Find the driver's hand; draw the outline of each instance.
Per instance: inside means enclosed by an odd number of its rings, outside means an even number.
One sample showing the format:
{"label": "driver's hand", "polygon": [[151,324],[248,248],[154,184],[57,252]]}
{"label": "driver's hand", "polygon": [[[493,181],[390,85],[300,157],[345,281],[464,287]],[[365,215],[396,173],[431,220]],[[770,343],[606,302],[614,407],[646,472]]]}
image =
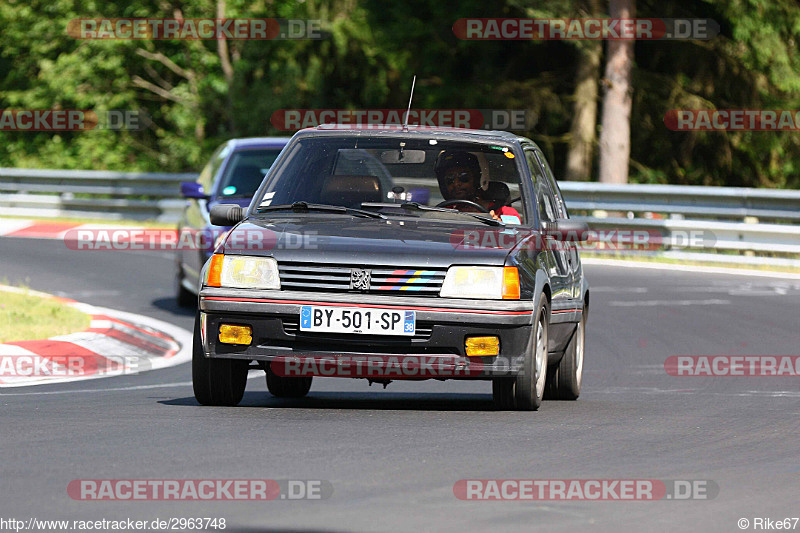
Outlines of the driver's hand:
{"label": "driver's hand", "polygon": [[494,210],[492,210],[488,213],[492,216],[492,218],[498,221],[502,221],[501,217],[496,214]]}

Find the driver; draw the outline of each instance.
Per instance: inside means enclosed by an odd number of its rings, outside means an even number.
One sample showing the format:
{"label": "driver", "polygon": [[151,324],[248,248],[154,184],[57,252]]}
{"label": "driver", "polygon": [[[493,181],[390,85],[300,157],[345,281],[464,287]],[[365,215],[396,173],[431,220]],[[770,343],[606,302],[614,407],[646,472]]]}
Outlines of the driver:
{"label": "driver", "polygon": [[[476,157],[472,154],[462,151],[444,151],[440,153],[434,168],[442,195],[446,201],[455,200],[461,200],[477,202],[481,175],[480,166]],[[468,206],[459,204],[452,206],[457,209],[462,209]]]}
{"label": "driver", "polygon": [[[481,177],[480,165],[476,156],[466,151],[442,151],[439,155],[434,168],[442,195],[446,201],[461,200],[472,202],[487,209],[492,218],[502,221],[501,214],[513,214],[519,219],[519,215],[513,207],[503,207],[514,213],[503,213],[490,209],[491,203],[484,199],[483,191],[480,187]],[[464,203],[450,206],[451,208],[462,211],[480,211]]]}

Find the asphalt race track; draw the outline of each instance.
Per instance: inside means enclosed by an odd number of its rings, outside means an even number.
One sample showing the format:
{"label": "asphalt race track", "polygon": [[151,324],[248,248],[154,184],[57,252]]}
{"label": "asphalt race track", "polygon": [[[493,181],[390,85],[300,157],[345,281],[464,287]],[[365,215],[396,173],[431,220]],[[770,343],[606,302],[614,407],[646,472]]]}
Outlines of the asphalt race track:
{"label": "asphalt race track", "polygon": [[[800,517],[800,390],[798,377],[676,377],[666,374],[663,363],[671,355],[800,355],[800,280],[600,266],[586,266],[592,292],[583,393],[578,402],[546,402],[539,412],[493,412],[489,382],[393,382],[385,391],[362,380],[317,378],[308,399],[282,401],[268,395],[262,374],[250,380],[243,404],[236,408],[199,407],[193,397],[189,364],[144,374],[63,384],[0,390],[0,517],[83,520],[188,517],[225,517],[230,531],[585,531],[739,531],[738,519]],[[173,263],[170,254],[151,252],[68,251],[60,241],[0,238],[0,278],[92,304],[151,316],[191,330],[194,312],[178,309],[173,302]],[[335,489],[327,500],[251,502],[77,501],[70,498],[66,486],[74,479],[275,479],[328,480]],[[460,479],[618,479],[711,480],[720,488],[715,499],[682,501],[460,501],[453,494],[453,485]]]}

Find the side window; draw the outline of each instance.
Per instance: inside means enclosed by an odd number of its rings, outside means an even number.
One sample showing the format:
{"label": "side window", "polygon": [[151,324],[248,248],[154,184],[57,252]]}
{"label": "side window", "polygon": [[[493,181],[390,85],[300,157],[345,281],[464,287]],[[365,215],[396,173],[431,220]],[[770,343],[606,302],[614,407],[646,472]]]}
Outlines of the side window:
{"label": "side window", "polygon": [[563,200],[563,196],[551,170],[543,154],[539,150],[535,150],[535,155],[544,171],[548,181],[549,186],[553,194],[560,218],[569,218],[566,206]]}
{"label": "side window", "polygon": [[532,150],[525,150],[526,161],[531,172],[534,182],[534,191],[536,198],[536,202],[541,219],[547,221],[554,221],[558,219],[555,199],[542,172],[542,170]]}
{"label": "side window", "polygon": [[213,154],[206,165],[201,172],[197,181],[203,187],[205,194],[210,194],[213,187],[213,180],[222,163],[230,151],[230,150],[227,144],[222,144]]}

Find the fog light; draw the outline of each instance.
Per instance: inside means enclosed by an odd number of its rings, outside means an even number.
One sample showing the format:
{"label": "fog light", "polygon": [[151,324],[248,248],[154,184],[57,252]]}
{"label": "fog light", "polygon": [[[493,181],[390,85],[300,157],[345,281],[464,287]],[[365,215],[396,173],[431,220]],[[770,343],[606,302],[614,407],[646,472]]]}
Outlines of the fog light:
{"label": "fog light", "polygon": [[249,326],[241,326],[237,325],[221,324],[219,330],[219,341],[223,343],[249,345],[252,340],[252,328]]}
{"label": "fog light", "polygon": [[468,337],[465,344],[466,356],[494,356],[499,355],[499,338],[495,336],[486,336],[482,337]]}

